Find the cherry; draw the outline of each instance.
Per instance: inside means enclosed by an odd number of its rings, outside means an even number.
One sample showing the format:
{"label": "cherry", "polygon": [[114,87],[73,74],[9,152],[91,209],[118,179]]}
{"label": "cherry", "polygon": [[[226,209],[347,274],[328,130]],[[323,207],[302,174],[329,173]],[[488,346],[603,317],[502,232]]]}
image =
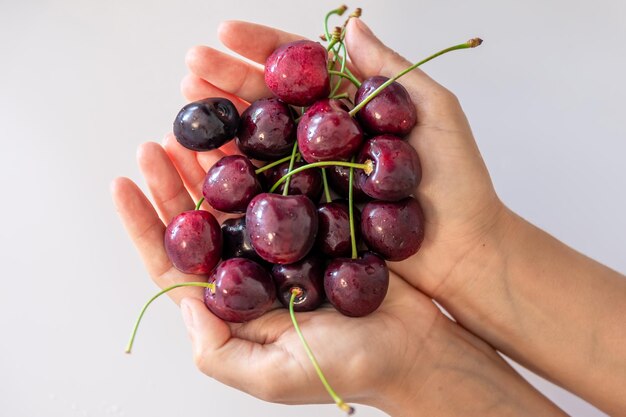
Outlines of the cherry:
{"label": "cherry", "polygon": [[[364,130],[373,135],[390,134],[403,137],[407,135],[415,125],[417,120],[416,109],[407,90],[402,85],[397,82],[393,82],[383,90],[360,110],[356,115],[357,119]],[[376,76],[365,79],[358,89],[355,96],[355,104],[358,104],[384,83],[389,78],[381,76]]]}
{"label": "cherry", "polygon": [[246,214],[246,227],[253,247],[258,254],[267,261],[278,264],[287,264],[296,262],[303,258],[310,250],[315,242],[318,226],[318,219],[315,207],[311,200],[304,195],[284,196],[275,194],[263,193],[253,198],[248,207]]}
{"label": "cherry", "polygon": [[214,284],[214,289],[206,288],[204,300],[207,307],[217,316],[225,321],[239,323],[249,321],[261,316],[270,309],[276,297],[275,286],[268,272],[257,263],[245,258],[232,258],[220,263],[210,275],[208,282]]}
{"label": "cherry", "polygon": [[180,110],[174,121],[173,130],[175,137],[182,146],[195,151],[206,151],[218,148],[234,137],[240,120],[238,112],[232,102],[224,98],[207,98],[186,105]]}
{"label": "cherry", "polygon": [[[343,197],[348,197],[349,189],[349,168],[341,166],[333,166],[326,169],[329,182],[333,190]],[[360,187],[358,181],[354,181],[353,186],[353,197],[355,202],[364,202],[371,199]]]}
{"label": "cherry", "polygon": [[[316,168],[311,168],[292,175],[289,183],[288,194],[291,195],[303,194],[314,201],[318,201],[321,195],[323,186],[321,170]],[[276,167],[267,171],[266,177],[270,185],[272,185],[289,172],[289,162],[284,162]],[[306,165],[303,161],[293,163],[293,169]],[[284,192],[284,183],[279,185],[276,191],[280,193]]]}
{"label": "cherry", "polygon": [[234,213],[243,213],[254,196],[262,192],[262,188],[255,172],[255,168],[247,157],[239,155],[230,155],[222,158],[209,169],[205,178],[202,190],[204,196],[207,202],[214,208],[223,212]]}
{"label": "cherry", "polygon": [[[348,204],[340,201],[319,204],[317,209],[318,213],[319,223],[316,245],[322,253],[334,257],[338,257],[349,256],[351,249],[351,243],[349,219],[349,209]],[[355,223],[359,223],[358,209],[354,211]]]}
{"label": "cherry", "polygon": [[310,255],[293,264],[281,265],[274,265],[272,269],[272,274],[277,290],[277,298],[285,307],[289,307],[290,297],[294,288],[300,290],[298,295],[294,301],[294,311],[311,311],[317,308],[325,298],[324,293],[324,278],[325,264],[322,258],[316,255]]}
{"label": "cherry", "polygon": [[350,116],[346,107],[340,100],[327,99],[316,102],[303,115],[298,126],[297,133],[298,147],[303,158],[308,162],[335,160],[346,160],[358,150],[363,140],[363,133],[355,119]]}
{"label": "cherry", "polygon": [[222,256],[224,260],[238,257],[250,259],[261,264],[265,262],[254,250],[251,244],[245,225],[245,217],[243,216],[238,218],[231,218],[223,221],[221,227],[223,239]]}
{"label": "cherry", "polygon": [[190,210],[182,213],[173,218],[166,228],[164,239],[164,245],[167,255],[174,266],[182,272],[192,274],[204,274],[211,271],[220,259],[222,246],[222,237],[219,224],[212,214],[203,210]]}
{"label": "cherry", "polygon": [[396,202],[373,201],[368,203],[363,207],[361,223],[361,230],[363,238],[369,248],[381,255],[387,260],[394,261],[401,261],[416,253],[420,248],[424,238],[424,216],[420,205],[416,199],[410,197]]}
{"label": "cherry", "polygon": [[239,148],[248,157],[260,160],[271,160],[288,154],[292,148],[296,138],[296,125],[292,117],[292,111],[287,104],[275,98],[259,99],[253,103],[242,113],[236,141]]}
{"label": "cherry", "polygon": [[324,286],[327,298],[338,311],[347,316],[358,317],[364,316],[373,312],[380,306],[387,292],[389,281],[389,272],[383,259],[371,252],[365,252],[358,259],[342,258],[337,258],[330,263],[325,271]]}
{"label": "cherry", "polygon": [[398,137],[390,135],[381,135],[366,141],[358,156],[357,161],[372,160],[374,164],[372,172],[368,175],[362,171],[357,171],[357,181],[362,190],[368,195],[376,199],[388,201],[396,201],[409,196],[414,192],[421,179],[421,167],[418,155],[413,147]]}
{"label": "cherry", "polygon": [[265,82],[270,90],[279,98],[289,104],[296,106],[309,106],[317,100],[328,96],[330,92],[330,79],[327,69],[328,54],[325,48],[319,43],[307,40],[301,40],[285,44],[279,47],[267,58],[265,66]]}

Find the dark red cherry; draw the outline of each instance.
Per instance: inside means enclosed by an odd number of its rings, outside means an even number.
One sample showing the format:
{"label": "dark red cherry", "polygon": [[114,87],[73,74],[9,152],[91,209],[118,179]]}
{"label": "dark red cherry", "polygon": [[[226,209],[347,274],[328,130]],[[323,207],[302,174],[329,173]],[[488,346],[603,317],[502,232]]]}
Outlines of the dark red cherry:
{"label": "dark red cherry", "polygon": [[315,206],[309,198],[303,195],[284,196],[276,194],[263,193],[258,195],[250,202],[246,214],[246,226],[253,248],[262,258],[269,262],[279,264],[287,264],[296,262],[305,257],[314,244],[318,228],[318,219]]}
{"label": "dark red cherry", "polygon": [[296,125],[293,119],[290,107],[285,103],[275,98],[256,100],[243,112],[237,134],[237,145],[244,154],[251,158],[265,161],[279,158],[288,154],[291,150],[296,139]]}
{"label": "dark red cherry", "polygon": [[213,269],[220,259],[222,247],[222,236],[219,224],[212,214],[203,210],[190,210],[182,213],[173,218],[166,229],[164,237],[164,247],[171,262],[180,271],[191,274],[206,274]]}
{"label": "dark red cherry", "polygon": [[298,147],[303,158],[308,162],[336,160],[347,160],[357,151],[363,140],[363,135],[361,129],[355,119],[350,116],[344,104],[338,100],[325,99],[317,102],[307,109],[299,122],[297,133]]}
{"label": "dark red cherry", "polygon": [[330,90],[330,80],[327,68],[328,53],[324,47],[319,43],[307,40],[301,40],[281,45],[266,59],[265,70],[265,82],[269,89],[279,98],[289,104],[296,106],[309,106],[319,99],[328,97]]}
{"label": "dark red cherry", "polygon": [[[323,253],[332,257],[337,257],[348,256],[351,252],[351,243],[349,219],[349,207],[347,203],[337,201],[333,202],[319,204],[317,209],[319,221],[318,233],[316,243],[317,248]],[[354,206],[355,224],[355,233],[358,237],[360,218],[358,213],[358,209]]]}
{"label": "dark red cherry", "polygon": [[294,311],[310,311],[315,309],[321,304],[324,299],[324,279],[325,263],[322,258],[316,255],[308,255],[307,257],[293,264],[281,265],[274,265],[272,269],[272,275],[276,284],[277,292],[277,298],[285,307],[289,306],[291,295],[291,290],[295,288],[301,289],[302,293],[294,299]]}
{"label": "dark red cherry", "polygon": [[239,124],[239,114],[231,101],[224,98],[207,98],[186,105],[180,110],[174,121],[173,132],[178,142],[186,148],[197,151],[206,151],[218,148],[234,137]]}
{"label": "dark red cherry", "polygon": [[324,280],[324,287],[328,299],[335,308],[344,315],[355,317],[360,317],[371,313],[379,307],[386,295],[389,283],[389,273],[384,260],[371,252],[364,252],[359,259],[339,258],[332,261],[326,269]]}
{"label": "dark red cherry", "polygon": [[410,197],[396,202],[373,201],[366,204],[363,208],[360,226],[363,238],[369,248],[382,256],[387,260],[394,261],[401,261],[416,253],[420,248],[424,238],[424,216],[420,205],[415,198]]}
{"label": "dark red cherry", "polygon": [[366,141],[358,156],[357,161],[362,163],[369,159],[373,162],[373,171],[368,175],[362,170],[355,170],[356,177],[362,190],[368,195],[376,199],[388,201],[396,201],[407,197],[414,193],[421,179],[421,167],[418,155],[412,146],[398,137],[390,135],[381,135]]}
{"label": "dark red cherry", "polygon": [[241,213],[245,212],[248,204],[254,196],[262,192],[262,188],[255,172],[255,168],[247,157],[239,155],[230,155],[222,158],[210,168],[206,175],[202,190],[203,195],[208,203],[214,208],[223,212],[234,213]]}
{"label": "dark red cherry", "polygon": [[[348,198],[349,188],[349,168],[341,166],[326,167],[327,176],[329,183],[333,190],[343,197]],[[372,199],[362,191],[357,180],[357,174],[358,170],[354,169],[353,188],[353,198],[355,202],[364,202]]]}
{"label": "dark red cherry", "polygon": [[[314,201],[318,201],[323,189],[323,182],[320,168],[310,168],[292,175],[290,180],[288,194],[291,195],[303,194]],[[288,172],[289,162],[285,162],[272,169],[266,171],[266,176],[270,187]],[[305,165],[305,161],[294,162],[294,169],[299,167]],[[284,189],[284,182],[279,185],[276,192],[281,194]]]}
{"label": "dark red cherry", "polygon": [[[409,133],[415,125],[417,121],[417,115],[415,106],[408,92],[402,85],[397,82],[393,82],[383,90],[360,110],[356,115],[362,128],[367,132],[372,135],[390,134],[403,137]],[[363,81],[362,85],[358,89],[355,96],[355,106],[360,103],[376,89],[389,79],[387,77],[379,76],[373,76]]]}
{"label": "dark red cherry", "polygon": [[232,258],[220,263],[210,275],[208,282],[216,284],[214,291],[208,288],[205,291],[205,304],[217,317],[229,322],[246,322],[261,316],[271,308],[276,296],[275,285],[269,273],[261,266],[255,262],[244,258]]}
{"label": "dark red cherry", "polygon": [[262,264],[264,262],[254,250],[251,244],[245,225],[245,216],[224,220],[221,226],[223,239],[222,256],[224,260],[237,257],[246,258]]}

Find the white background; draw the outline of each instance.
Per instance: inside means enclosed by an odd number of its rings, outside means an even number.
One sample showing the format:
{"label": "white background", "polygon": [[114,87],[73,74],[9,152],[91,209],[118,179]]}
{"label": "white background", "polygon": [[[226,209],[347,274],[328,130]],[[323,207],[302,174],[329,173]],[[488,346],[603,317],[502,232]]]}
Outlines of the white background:
{"label": "white background", "polygon": [[[162,299],[148,312],[133,357],[123,355],[124,344],[139,307],[155,290],[117,219],[107,191],[113,177],[123,174],[141,182],[134,160],[136,146],[146,140],[161,141],[183,103],[178,84],[185,73],[184,52],[194,44],[218,45],[215,30],[221,19],[251,20],[314,37],[320,33],[323,15],[338,2],[232,1],[0,1],[0,253],[2,285],[0,292],[0,415],[13,417],[72,416],[311,416],[340,414],[331,406],[283,406],[264,403],[206,378],[193,367],[188,342],[176,307]],[[501,198],[514,210],[575,248],[622,272],[626,271],[626,190],[624,102],[626,98],[626,3],[619,1],[437,1],[401,2],[365,0],[349,6],[365,8],[363,17],[379,36],[412,61],[477,35],[486,41],[480,49],[449,54],[423,68],[460,97]],[[569,413],[587,416],[603,415],[580,400],[533,376],[528,378]],[[359,407],[360,416],[381,416],[376,410]]]}

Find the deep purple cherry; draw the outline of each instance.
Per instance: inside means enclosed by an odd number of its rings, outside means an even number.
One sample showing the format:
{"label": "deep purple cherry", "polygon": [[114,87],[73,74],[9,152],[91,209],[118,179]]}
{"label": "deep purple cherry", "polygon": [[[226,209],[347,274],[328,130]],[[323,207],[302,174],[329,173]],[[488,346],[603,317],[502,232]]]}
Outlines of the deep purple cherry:
{"label": "deep purple cherry", "polygon": [[276,264],[287,264],[296,262],[305,257],[314,244],[318,228],[318,219],[315,206],[309,198],[303,195],[285,196],[275,194],[263,193],[258,195],[250,202],[246,214],[246,226],[253,248],[263,259]]}
{"label": "deep purple cherry", "polygon": [[325,263],[323,259],[317,255],[310,255],[293,264],[281,265],[274,265],[272,269],[272,275],[277,288],[277,297],[282,304],[288,308],[291,295],[292,289],[296,288],[302,291],[294,300],[294,311],[310,311],[315,309],[321,304],[324,299],[324,281]]}
{"label": "deep purple cherry", "polygon": [[[333,202],[319,204],[317,209],[318,213],[319,223],[316,245],[321,252],[332,257],[337,257],[348,256],[351,251],[351,243],[349,219],[349,207],[347,202],[335,201]],[[355,226],[355,239],[359,238],[358,237],[360,217],[357,208],[354,206]]]}
{"label": "deep purple cherry", "polygon": [[205,292],[205,304],[218,317],[229,322],[246,322],[261,316],[270,309],[276,297],[275,286],[269,273],[261,266],[255,262],[244,258],[232,258],[219,264],[210,275],[208,282],[215,285],[214,290],[207,288]]}
{"label": "deep purple cherry", "polygon": [[220,259],[222,247],[222,236],[219,224],[212,214],[203,210],[190,210],[182,213],[173,218],[166,228],[164,239],[164,247],[171,262],[180,271],[191,274],[204,274],[209,272],[213,269]]}
{"label": "deep purple cherry", "polygon": [[223,239],[222,252],[222,258],[224,260],[237,257],[246,258],[261,263],[265,262],[254,250],[252,246],[246,229],[245,220],[245,216],[237,218],[231,218],[223,221],[221,226]]}
{"label": "deep purple cherry", "polygon": [[285,103],[275,98],[268,98],[255,101],[242,113],[236,141],[239,148],[248,157],[266,161],[284,156],[290,152],[296,139],[296,125],[293,119],[290,107]]}
{"label": "deep purple cherry", "polygon": [[[397,82],[393,82],[383,90],[363,107],[356,115],[362,128],[368,133],[373,135],[390,134],[402,137],[406,136],[410,132],[417,122],[417,116],[416,109],[407,90],[402,85]],[[356,106],[360,103],[375,90],[388,80],[388,77],[378,76],[373,76],[363,81],[356,93],[355,100]]]}
{"label": "deep purple cherry", "polygon": [[[292,175],[290,180],[288,194],[291,195],[303,194],[314,201],[318,201],[323,189],[323,182],[320,168],[311,168]],[[265,172],[270,187],[289,171],[289,162],[285,162]],[[305,165],[305,161],[294,162],[294,169]],[[279,185],[276,191],[278,193],[282,193],[284,189],[284,182]]]}
{"label": "deep purple cherry", "polygon": [[363,208],[360,226],[363,238],[369,248],[382,256],[387,260],[394,261],[401,261],[416,253],[420,248],[424,238],[424,216],[420,205],[415,198],[410,197],[396,202],[374,201],[367,203]]}
{"label": "deep purple cherry", "polygon": [[279,46],[266,60],[265,69],[265,82],[269,89],[279,98],[289,104],[297,106],[309,106],[319,99],[327,97],[330,92],[330,79],[327,68],[328,53],[324,47],[319,43],[307,40],[300,40]]}
{"label": "deep purple cherry", "polygon": [[371,252],[364,252],[359,259],[339,258],[332,261],[326,269],[324,280],[324,287],[328,299],[335,308],[344,315],[355,317],[360,317],[370,314],[379,307],[386,295],[389,283],[389,272],[383,259]]}
{"label": "deep purple cherry", "polygon": [[398,137],[390,135],[381,135],[366,141],[358,156],[357,161],[362,163],[368,160],[373,161],[373,171],[368,175],[361,170],[355,171],[356,177],[360,187],[365,193],[376,199],[388,201],[396,201],[407,197],[414,193],[421,179],[421,167],[418,155],[412,146]]}
{"label": "deep purple cherry", "polygon": [[239,114],[232,102],[224,98],[208,98],[187,104],[179,112],[174,121],[173,132],[178,142],[186,148],[197,151],[206,151],[218,148],[234,137],[239,124]]}
{"label": "deep purple cherry", "polygon": [[255,168],[247,157],[239,155],[230,155],[222,158],[211,167],[207,173],[202,189],[203,195],[208,203],[214,208],[223,212],[234,213],[243,213],[254,196],[261,192],[262,188],[255,172]]}
{"label": "deep purple cherry", "polygon": [[339,160],[347,160],[357,151],[363,140],[363,134],[356,120],[350,116],[346,107],[340,100],[326,99],[317,102],[307,109],[299,122],[297,133],[298,147],[303,158],[308,162]]}
{"label": "deep purple cherry", "polygon": [[[326,168],[327,177],[330,184],[331,188],[341,196],[347,198],[349,194],[349,172],[350,168],[341,166],[334,166]],[[355,202],[364,202],[372,199],[362,191],[357,180],[357,170],[354,171],[353,188],[353,198]]]}

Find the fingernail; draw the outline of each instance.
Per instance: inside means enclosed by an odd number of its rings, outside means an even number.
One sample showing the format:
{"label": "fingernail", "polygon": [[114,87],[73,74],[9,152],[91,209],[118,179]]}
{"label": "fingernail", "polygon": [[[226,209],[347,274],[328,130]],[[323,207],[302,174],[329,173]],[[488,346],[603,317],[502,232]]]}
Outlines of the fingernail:
{"label": "fingernail", "polygon": [[193,314],[187,300],[183,299],[182,301],[181,299],[181,310],[184,323],[188,330],[191,331],[193,328]]}
{"label": "fingernail", "polygon": [[372,35],[373,35],[373,33],[369,27],[359,18],[353,20],[355,20],[355,23],[359,29],[360,30],[367,34]]}

